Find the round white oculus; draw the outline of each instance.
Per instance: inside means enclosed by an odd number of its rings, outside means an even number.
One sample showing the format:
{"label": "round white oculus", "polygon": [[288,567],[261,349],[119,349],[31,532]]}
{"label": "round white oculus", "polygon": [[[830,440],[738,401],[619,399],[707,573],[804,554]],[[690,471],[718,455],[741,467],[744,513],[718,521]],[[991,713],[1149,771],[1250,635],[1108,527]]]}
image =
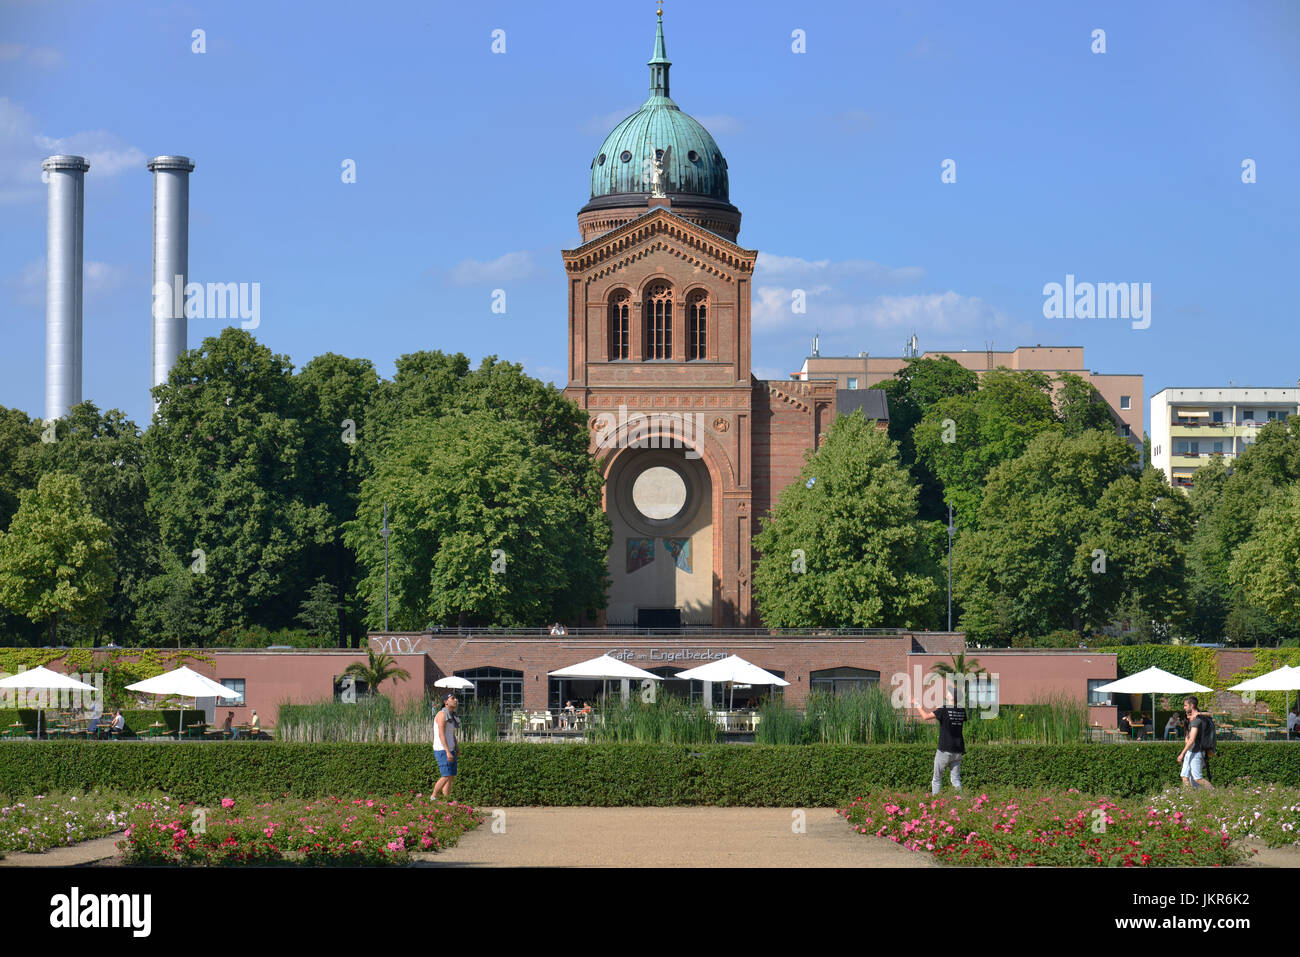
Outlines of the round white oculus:
{"label": "round white oculus", "polygon": [[678,514],[686,503],[687,489],[682,476],[670,467],[656,466],[644,470],[634,481],[632,491],[633,504],[642,515],[652,520],[667,520]]}

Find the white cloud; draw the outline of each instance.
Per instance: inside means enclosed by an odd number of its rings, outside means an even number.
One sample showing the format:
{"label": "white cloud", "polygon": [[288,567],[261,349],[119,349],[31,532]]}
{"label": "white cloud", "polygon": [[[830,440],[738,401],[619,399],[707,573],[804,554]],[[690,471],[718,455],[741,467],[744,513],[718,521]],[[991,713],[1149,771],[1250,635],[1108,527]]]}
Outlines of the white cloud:
{"label": "white cloud", "polygon": [[904,282],[921,280],[925,274],[924,269],[916,266],[900,267],[890,267],[868,260],[845,260],[836,262],[824,259],[815,261],[766,253],[760,253],[756,266],[756,275],[797,276],[814,276],[819,278],[840,277],[860,277],[869,281],[886,282]]}
{"label": "white cloud", "polygon": [[798,327],[820,331],[824,336],[844,333],[860,342],[862,332],[963,333],[1005,327],[1007,319],[1001,311],[976,297],[963,296],[953,291],[900,296],[886,295],[859,302],[844,301],[831,286],[806,288],[806,313],[792,312],[792,289],[788,287],[759,287],[752,309],[754,328],[761,332],[784,332]]}
{"label": "white cloud", "polygon": [[[106,296],[126,284],[130,273],[127,267],[96,261],[86,261],[83,265],[83,291],[87,299],[95,299]],[[46,294],[46,261],[42,259],[25,265],[17,275],[8,278],[6,283],[13,291],[15,299],[23,305],[44,306]]]}
{"label": "white cloud", "polygon": [[84,156],[91,168],[92,174],[96,176],[114,176],[126,170],[145,170],[148,157],[140,149],[125,144],[119,137],[107,131],[100,130],[77,133],[64,138],[37,137],[37,142],[47,155],[62,153]]}
{"label": "white cloud", "polygon": [[38,201],[44,196],[41,163],[48,155],[67,153],[85,156],[91,167],[90,177],[110,177],[131,169],[144,170],[147,157],[143,151],[126,143],[115,134],[102,130],[80,132],[63,137],[50,137],[39,132],[34,116],[8,98],[0,97],[0,204]]}
{"label": "white cloud", "polygon": [[463,260],[447,272],[447,280],[454,285],[470,285],[482,283],[516,281],[531,277],[536,271],[532,251],[507,252],[493,261],[482,261],[470,259]]}

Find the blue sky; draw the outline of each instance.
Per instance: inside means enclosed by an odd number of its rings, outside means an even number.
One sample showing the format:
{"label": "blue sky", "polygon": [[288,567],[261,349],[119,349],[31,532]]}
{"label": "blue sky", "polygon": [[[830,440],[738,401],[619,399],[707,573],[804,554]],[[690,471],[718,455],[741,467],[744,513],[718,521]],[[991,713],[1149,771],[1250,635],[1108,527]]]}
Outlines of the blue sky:
{"label": "blue sky", "polygon": [[[914,331],[922,350],[1082,344],[1092,370],[1144,374],[1146,396],[1170,385],[1292,385],[1300,375],[1295,291],[1300,192],[1300,5],[1291,2],[995,3],[668,3],[664,18],[674,100],[711,130],[729,164],[731,199],[744,213],[739,243],[762,252],[755,280],[753,362],[758,376],[784,377],[799,367],[818,331],[823,354],[896,355]],[[326,351],[370,358],[385,376],[399,355],[424,348],[500,355],[564,386],[566,291],[559,250],[577,245],[576,211],[588,200],[590,162],[607,132],[645,99],[655,19],[652,1],[478,4],[0,2],[0,404],[43,415],[45,203],[39,160],[57,151],[86,154],[84,397],[148,421],[152,185],[146,159],[169,152],[191,156],[190,280],[261,283],[260,340],[300,365]],[[1044,283],[1078,281],[1151,283],[1151,328],[1116,319],[1044,319]],[[217,320],[191,320],[189,345],[219,331]],[[788,308],[793,288],[808,291],[806,314]],[[506,315],[491,312],[492,289],[506,290]],[[1255,160],[1257,183],[1241,183],[1241,162]],[[940,182],[944,159],[956,161],[956,183]],[[341,163],[355,160],[357,183],[342,183]],[[792,53],[792,31],[805,31],[807,53]],[[193,30],[205,30],[206,53],[192,53]],[[495,29],[505,30],[505,54],[491,52]],[[1105,30],[1106,53],[1092,53],[1095,29]]]}

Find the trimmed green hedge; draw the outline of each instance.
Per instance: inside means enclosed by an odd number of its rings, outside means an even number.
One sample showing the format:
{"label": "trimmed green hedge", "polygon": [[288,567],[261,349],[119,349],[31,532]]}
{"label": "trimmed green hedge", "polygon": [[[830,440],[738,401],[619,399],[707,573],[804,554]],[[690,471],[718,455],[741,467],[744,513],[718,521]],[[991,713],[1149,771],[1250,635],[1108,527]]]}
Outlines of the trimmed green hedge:
{"label": "trimmed green hedge", "polygon": [[[686,805],[793,807],[842,806],[854,797],[880,789],[929,790],[934,748],[914,745],[789,746],[494,743],[464,744],[454,798],[479,806],[663,806]],[[439,774],[431,747],[417,744],[163,743],[54,741],[46,743],[0,741],[0,786],[12,796],[97,787],[137,792],[160,790],[175,799],[214,802],[226,796],[264,797],[286,793],[306,797],[407,791],[428,793]],[[1038,745],[1016,743],[979,747],[969,753],[962,769],[967,789],[998,787],[1066,788],[1118,797],[1145,795],[1178,784],[1178,743]],[[1224,742],[1212,764],[1212,778],[1220,785],[1248,775],[1255,781],[1300,786],[1300,744]]]}

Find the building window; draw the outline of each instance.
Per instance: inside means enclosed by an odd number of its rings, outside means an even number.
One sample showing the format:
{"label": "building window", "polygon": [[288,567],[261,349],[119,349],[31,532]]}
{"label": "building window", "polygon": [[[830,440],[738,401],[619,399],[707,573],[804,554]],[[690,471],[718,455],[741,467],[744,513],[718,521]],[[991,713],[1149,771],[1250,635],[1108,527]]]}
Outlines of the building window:
{"label": "building window", "polygon": [[1131,409],[1131,396],[1125,395],[1120,396],[1120,406],[1121,410],[1127,410]]}
{"label": "building window", "polygon": [[707,358],[707,298],[703,292],[692,293],[688,301],[688,359],[698,360]]}
{"label": "building window", "polygon": [[1255,417],[1255,413],[1253,409],[1242,409],[1242,423],[1253,422]]}
{"label": "building window", "polygon": [[1123,437],[1131,437],[1131,426],[1126,423],[1121,426],[1122,432]]}
{"label": "building window", "polygon": [[630,297],[627,292],[621,291],[614,296],[610,306],[609,323],[609,355],[611,360],[629,359],[629,349]]}
{"label": "building window", "polygon": [[225,702],[233,703],[238,706],[243,706],[247,700],[244,697],[246,679],[220,679],[219,683],[232,692],[241,696],[237,699],[219,699],[218,704]]}
{"label": "building window", "polygon": [[1212,421],[1216,424],[1223,424],[1223,410],[1212,412]]}
{"label": "building window", "polygon": [[1268,421],[1285,421],[1287,417],[1287,413],[1284,411],[1269,411],[1267,415]]}
{"label": "building window", "polygon": [[847,380],[847,389],[854,390],[858,389],[858,378],[854,377],[849,377]]}
{"label": "building window", "polygon": [[1111,693],[1107,692],[1101,692],[1094,690],[1099,686],[1110,683],[1114,680],[1109,678],[1087,679],[1087,689],[1088,705],[1101,707],[1113,705]]}
{"label": "building window", "polygon": [[815,692],[822,692],[835,695],[842,695],[879,686],[880,672],[852,667],[840,667],[810,672],[810,691]]}
{"label": "building window", "polygon": [[644,309],[646,336],[645,358],[650,359],[672,359],[673,304],[671,287],[665,283],[655,283],[648,289]]}
{"label": "building window", "polygon": [[498,705],[501,712],[506,715],[522,707],[522,695],[523,675],[522,671],[487,666],[472,669],[457,671],[456,676],[468,679],[475,683],[475,689],[469,693],[473,695],[476,701]]}
{"label": "building window", "polygon": [[1213,452],[1216,454],[1222,454],[1223,450],[1223,441],[1215,441],[1213,444]]}

